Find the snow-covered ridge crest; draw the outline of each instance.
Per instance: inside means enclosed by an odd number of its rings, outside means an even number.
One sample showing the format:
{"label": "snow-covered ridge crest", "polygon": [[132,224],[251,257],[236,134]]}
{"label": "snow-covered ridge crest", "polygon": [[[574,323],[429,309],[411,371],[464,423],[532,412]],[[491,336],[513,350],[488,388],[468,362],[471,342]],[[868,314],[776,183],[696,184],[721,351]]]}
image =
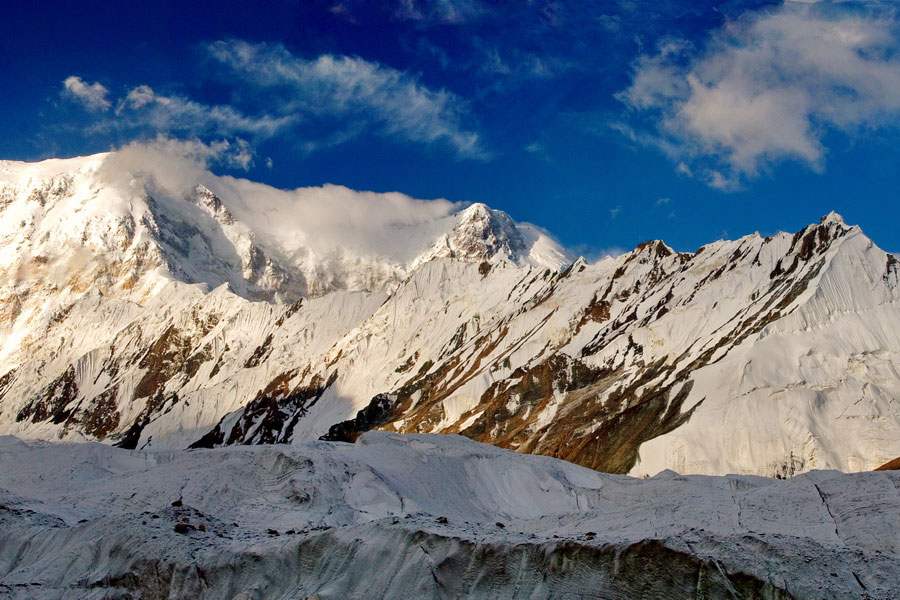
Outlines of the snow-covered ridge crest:
{"label": "snow-covered ridge crest", "polygon": [[[121,275],[125,280],[103,286],[103,292],[121,295],[151,270],[162,268],[161,274],[187,283],[203,283],[210,289],[226,283],[236,293],[252,299],[281,299],[289,301],[339,290],[390,290],[406,277],[413,268],[443,253],[435,249],[450,240],[450,254],[461,260],[507,259],[516,264],[526,263],[558,269],[572,261],[565,251],[547,233],[528,225],[518,225],[504,213],[477,204],[470,207],[444,200],[418,200],[399,193],[358,192],[335,184],[286,191],[236,178],[215,176],[194,161],[138,146],[95,156],[35,163],[3,162],[0,168],[0,196],[5,213],[6,239],[15,238],[14,249],[47,265],[50,256],[84,248],[118,263],[135,263],[135,269]],[[473,227],[475,215],[491,215],[480,227]],[[23,264],[18,264],[6,270],[22,271]],[[24,239],[37,237],[37,244]],[[148,293],[140,280],[141,293]],[[141,297],[128,293],[129,300]]]}

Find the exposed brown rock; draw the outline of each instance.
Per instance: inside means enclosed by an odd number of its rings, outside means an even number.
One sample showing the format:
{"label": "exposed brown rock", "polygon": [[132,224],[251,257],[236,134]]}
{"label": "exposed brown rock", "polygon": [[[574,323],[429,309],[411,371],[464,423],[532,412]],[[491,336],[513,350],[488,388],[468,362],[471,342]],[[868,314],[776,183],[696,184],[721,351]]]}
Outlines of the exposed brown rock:
{"label": "exposed brown rock", "polygon": [[385,394],[377,394],[368,405],[359,411],[354,419],[341,422],[331,426],[328,432],[319,438],[326,441],[355,442],[360,435],[365,432],[387,424],[393,415],[394,398]]}
{"label": "exposed brown rock", "polygon": [[900,456],[899,458],[894,459],[875,469],[875,471],[898,470],[900,470]]}
{"label": "exposed brown rock", "polygon": [[297,423],[334,383],[338,375],[337,371],[332,372],[325,381],[322,374],[317,373],[310,376],[310,368],[308,365],[299,376],[300,383],[292,387],[291,383],[297,376],[297,370],[284,373],[274,379],[244,408],[241,417],[228,432],[223,429],[221,423],[192,445],[191,448],[204,448],[224,444],[264,444],[289,442],[293,435],[293,430]]}
{"label": "exposed brown rock", "polygon": [[576,326],[575,335],[579,332],[583,326],[589,322],[602,323],[606,321],[610,318],[610,311],[611,305],[607,300],[599,299],[595,294],[588,306],[585,309],[581,319]]}
{"label": "exposed brown rock", "polygon": [[883,278],[885,282],[889,281],[892,276],[896,279],[898,277],[898,273],[900,273],[900,261],[893,255],[888,252],[886,262],[886,269]]}
{"label": "exposed brown rock", "polygon": [[4,374],[0,379],[0,401],[3,398],[8,388],[13,381],[16,373],[16,368],[13,368]]}
{"label": "exposed brown rock", "polygon": [[244,368],[252,368],[260,365],[271,352],[271,346],[273,339],[273,334],[269,333],[261,345],[257,347],[245,363]]}
{"label": "exposed brown rock", "polygon": [[134,398],[152,397],[181,366],[183,362],[187,359],[191,349],[190,341],[174,326],[169,326],[163,333],[151,346],[138,365],[141,369],[146,369],[145,373],[136,386],[134,392]]}
{"label": "exposed brown rock", "polygon": [[78,397],[79,390],[75,380],[75,369],[71,364],[65,371],[44,388],[39,396],[33,399],[20,410],[16,417],[17,421],[29,420],[35,422],[40,422],[50,419],[54,423],[65,423],[73,412],[69,405]]}
{"label": "exposed brown rock", "polygon": [[89,403],[80,424],[84,432],[98,439],[102,440],[119,426],[120,416],[116,402],[118,393],[118,385],[114,385],[102,393]]}

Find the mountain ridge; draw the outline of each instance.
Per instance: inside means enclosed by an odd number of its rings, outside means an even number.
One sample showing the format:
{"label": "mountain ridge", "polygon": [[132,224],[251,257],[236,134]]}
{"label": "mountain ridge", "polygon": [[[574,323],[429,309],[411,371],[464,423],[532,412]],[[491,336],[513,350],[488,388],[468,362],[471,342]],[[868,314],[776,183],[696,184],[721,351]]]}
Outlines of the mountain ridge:
{"label": "mountain ridge", "polygon": [[[146,262],[149,268],[168,267],[168,274],[187,283],[203,283],[212,288],[227,282],[237,294],[253,299],[280,299],[287,302],[340,289],[389,289],[417,265],[441,254],[441,241],[454,239],[450,253],[473,259],[508,260],[559,269],[572,260],[543,230],[514,223],[506,214],[477,203],[468,207],[443,201],[419,201],[397,193],[356,192],[335,184],[285,191],[239,179],[215,176],[202,169],[183,167],[185,175],[167,176],[166,165],[135,172],[123,170],[136,160],[124,160],[115,152],[70,159],[53,159],[36,163],[3,162],[0,168],[3,208],[23,214],[28,237],[49,238],[51,249],[59,249],[72,239],[103,252],[134,250],[131,262]],[[368,224],[365,204],[375,204],[371,211],[387,213],[378,223]],[[538,242],[548,248],[549,261],[528,252]],[[353,249],[353,242],[364,236],[373,238]],[[43,246],[28,253],[41,256]],[[398,235],[409,239],[408,244],[399,243]],[[478,227],[478,216],[488,219]],[[17,245],[27,245],[20,234]]]}
{"label": "mountain ridge", "polygon": [[[10,186],[9,162],[1,167],[5,256],[0,432],[47,439],[102,439],[128,448],[184,448],[219,444],[300,443],[320,438],[350,441],[368,428],[410,433],[459,433],[483,442],[637,476],[665,470],[717,474],[732,472],[786,476],[816,468],[872,469],[900,455],[900,289],[897,262],[834,212],[797,232],[705,244],[693,254],[673,250],[658,239],[595,263],[570,258],[540,230],[478,203],[460,211],[447,203],[436,208],[401,196],[344,197],[347,188],[316,188],[337,194],[335,202],[386,203],[410,211],[404,228],[436,233],[418,254],[402,248],[409,266],[386,275],[365,262],[330,263],[301,236],[292,244],[260,227],[289,198],[279,191],[258,207],[263,216],[245,217],[262,187],[192,172],[181,194],[155,193],[154,180],[119,176],[117,184],[150,190],[151,220],[138,199],[127,202],[103,185]],[[51,204],[117,206],[113,223],[134,223],[130,234],[117,236],[115,226],[83,242],[98,247],[75,279],[51,278],[56,258],[31,266],[35,254],[16,221]],[[132,250],[154,239],[159,253],[146,252],[135,262]],[[320,217],[324,232],[338,237],[348,230]],[[211,286],[212,274],[232,273],[234,280]],[[166,256],[186,261],[180,279]],[[305,285],[293,285],[290,273],[303,274]],[[379,228],[371,245],[385,240]]]}

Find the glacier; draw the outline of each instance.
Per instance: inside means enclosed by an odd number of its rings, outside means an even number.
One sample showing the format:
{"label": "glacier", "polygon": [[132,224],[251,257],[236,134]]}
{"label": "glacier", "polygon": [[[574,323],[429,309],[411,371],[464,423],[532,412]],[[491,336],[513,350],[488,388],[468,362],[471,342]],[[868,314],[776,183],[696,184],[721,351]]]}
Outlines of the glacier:
{"label": "glacier", "polygon": [[818,470],[786,480],[748,476],[680,476],[668,470],[648,479],[605,474],[552,458],[515,453],[453,435],[404,435],[369,431],[352,444],[319,441],[296,445],[243,446],[191,451],[130,451],[95,443],[45,443],[0,436],[0,597],[19,598],[395,598],[870,598],[896,598],[900,576],[900,472],[846,474]]}

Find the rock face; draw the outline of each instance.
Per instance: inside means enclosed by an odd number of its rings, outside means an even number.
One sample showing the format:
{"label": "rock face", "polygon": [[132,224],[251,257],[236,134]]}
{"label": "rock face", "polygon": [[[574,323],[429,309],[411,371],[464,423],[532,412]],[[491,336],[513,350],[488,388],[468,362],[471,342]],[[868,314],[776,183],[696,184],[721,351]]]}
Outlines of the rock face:
{"label": "rock face", "polygon": [[600,473],[546,457],[521,455],[455,436],[407,435],[369,432],[352,445],[318,442],[296,446],[229,447],[189,452],[132,452],[97,444],[43,444],[0,438],[0,595],[5,598],[383,598],[705,598],[888,599],[900,594],[900,473],[807,473],[786,481],[751,476],[701,477],[666,473],[644,480]]}
{"label": "rock face", "polygon": [[[180,196],[154,178],[108,178],[105,156],[25,165],[2,162],[0,230],[0,432],[42,439],[94,439],[128,448],[176,448],[354,439],[371,428],[408,433],[454,433],[502,447],[557,457],[605,471],[643,475],[668,470],[707,474],[742,473],[786,477],[814,469],[871,470],[900,455],[900,264],[834,213],[794,234],[714,242],[693,253],[678,253],[659,241],[646,242],[627,254],[590,264],[570,260],[548,234],[482,205],[436,212],[431,206],[371,231],[347,213],[348,224],[320,220],[322,235],[364,238],[367,245],[324,248],[304,226],[312,216],[306,196],[339,204],[350,191],[336,186],[289,192],[205,173]],[[372,194],[365,201],[406,207],[413,200]]]}
{"label": "rock face", "polygon": [[900,470],[900,456],[886,463],[875,469],[876,471],[895,470]]}

